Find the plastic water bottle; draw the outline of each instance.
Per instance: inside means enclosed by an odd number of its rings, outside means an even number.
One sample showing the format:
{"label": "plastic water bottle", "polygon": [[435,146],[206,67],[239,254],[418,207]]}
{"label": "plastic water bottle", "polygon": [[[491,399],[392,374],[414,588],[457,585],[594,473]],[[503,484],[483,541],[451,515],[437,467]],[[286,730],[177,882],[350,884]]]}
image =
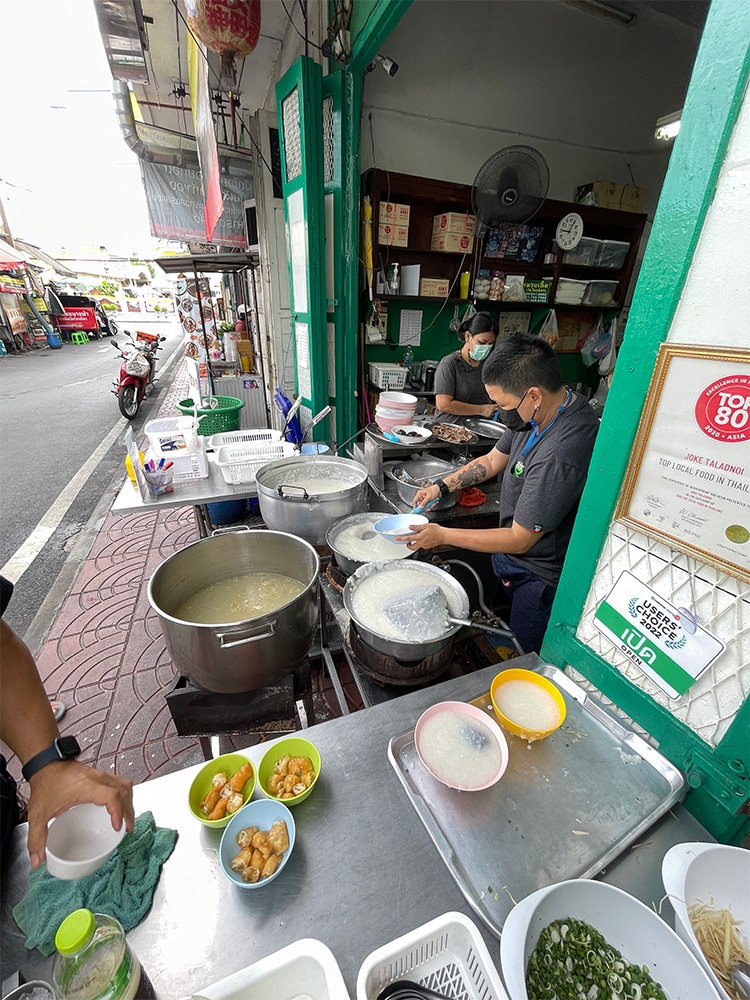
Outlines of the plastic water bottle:
{"label": "plastic water bottle", "polygon": [[60,925],[54,940],[58,953],[55,959],[53,974],[54,984],[59,1000],[153,1000],[155,993],[137,958],[128,945],[123,927],[115,918],[104,914],[95,914],[87,909],[79,909],[70,914]]}
{"label": "plastic water bottle", "polygon": [[408,345],[402,362],[402,366],[408,371],[414,363],[414,352],[412,347]]}

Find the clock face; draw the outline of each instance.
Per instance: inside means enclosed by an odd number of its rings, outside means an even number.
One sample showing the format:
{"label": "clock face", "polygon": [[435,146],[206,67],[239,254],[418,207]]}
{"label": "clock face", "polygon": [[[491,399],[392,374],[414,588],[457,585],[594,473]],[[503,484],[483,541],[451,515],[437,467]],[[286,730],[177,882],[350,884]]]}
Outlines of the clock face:
{"label": "clock face", "polygon": [[583,220],[579,214],[572,212],[563,217],[558,223],[556,231],[556,241],[559,247],[564,251],[568,251],[574,249],[578,244],[583,234]]}

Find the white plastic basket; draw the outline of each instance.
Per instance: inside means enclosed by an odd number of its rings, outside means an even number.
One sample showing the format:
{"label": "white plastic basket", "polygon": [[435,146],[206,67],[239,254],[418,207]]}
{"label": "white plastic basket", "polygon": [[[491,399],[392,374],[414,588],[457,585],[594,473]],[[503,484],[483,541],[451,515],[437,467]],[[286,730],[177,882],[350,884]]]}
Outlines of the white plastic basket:
{"label": "white plastic basket", "polygon": [[402,979],[411,980],[455,1000],[508,1000],[508,996],[479,931],[470,919],[458,912],[448,912],[372,952],[365,960],[359,970],[357,982],[357,1000],[374,1000],[385,986]]}
{"label": "white plastic basket", "polygon": [[255,428],[219,433],[209,437],[206,446],[215,450],[226,445],[271,443],[281,441],[282,431],[268,428]]}
{"label": "white plastic basket", "polygon": [[389,363],[369,362],[369,373],[370,381],[376,386],[385,390],[399,390],[405,387],[407,373],[407,369],[395,363]]}
{"label": "white plastic basket", "polygon": [[253,483],[257,472],[267,464],[278,459],[289,457],[296,453],[296,448],[292,443],[278,441],[259,445],[238,444],[221,446],[215,453],[215,464],[219,468],[226,483],[235,485]]}
{"label": "white plastic basket", "polygon": [[[350,1000],[340,969],[330,949],[320,941],[308,938],[299,940],[249,967],[213,984],[201,988],[199,997],[211,1000],[219,997],[223,1000],[268,1000],[274,996],[286,1000]],[[187,997],[182,1000],[195,1000]]]}

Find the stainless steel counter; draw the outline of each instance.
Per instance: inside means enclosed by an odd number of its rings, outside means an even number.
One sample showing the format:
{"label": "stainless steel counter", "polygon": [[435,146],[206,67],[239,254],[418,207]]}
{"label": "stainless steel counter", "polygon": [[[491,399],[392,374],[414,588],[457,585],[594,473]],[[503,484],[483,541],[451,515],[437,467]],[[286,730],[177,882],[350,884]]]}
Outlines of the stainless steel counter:
{"label": "stainless steel counter", "polygon": [[[492,667],[399,697],[355,714],[310,728],[305,734],[319,749],[322,760],[321,775],[313,795],[294,810],[298,833],[294,852],[281,876],[265,888],[247,892],[230,885],[219,868],[217,854],[221,831],[210,831],[192,819],[187,807],[187,792],[198,766],[139,785],[135,790],[136,812],[152,809],[158,825],[178,828],[180,835],[174,852],[163,868],[149,916],[127,936],[163,1000],[178,998],[252,963],[303,936],[325,941],[336,957],[353,998],[359,966],[370,951],[449,909],[462,911],[477,922],[409,802],[386,756],[390,738],[411,728],[427,706],[444,699],[470,700],[486,692],[498,667]],[[664,854],[675,842],[712,839],[684,808],[679,805],[620,857],[603,877],[657,908],[663,895],[659,865]],[[25,893],[28,865],[25,826],[18,830],[2,900],[2,976],[19,967],[27,978],[47,977],[52,961],[26,949],[10,909]],[[494,962],[499,966],[499,943],[483,925],[480,929]],[[267,743],[245,751],[256,764],[267,747]],[[530,667],[540,662],[534,653],[516,662]],[[549,836],[555,838],[554,805],[551,801]]]}

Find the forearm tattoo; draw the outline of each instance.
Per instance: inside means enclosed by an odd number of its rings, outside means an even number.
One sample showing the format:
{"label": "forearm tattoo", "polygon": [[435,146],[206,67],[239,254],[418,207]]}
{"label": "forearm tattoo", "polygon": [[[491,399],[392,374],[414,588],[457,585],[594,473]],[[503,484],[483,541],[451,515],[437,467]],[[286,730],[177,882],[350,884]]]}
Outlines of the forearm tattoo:
{"label": "forearm tattoo", "polygon": [[488,472],[481,459],[477,459],[455,474],[455,481],[459,489],[472,486],[482,481],[487,478]]}

